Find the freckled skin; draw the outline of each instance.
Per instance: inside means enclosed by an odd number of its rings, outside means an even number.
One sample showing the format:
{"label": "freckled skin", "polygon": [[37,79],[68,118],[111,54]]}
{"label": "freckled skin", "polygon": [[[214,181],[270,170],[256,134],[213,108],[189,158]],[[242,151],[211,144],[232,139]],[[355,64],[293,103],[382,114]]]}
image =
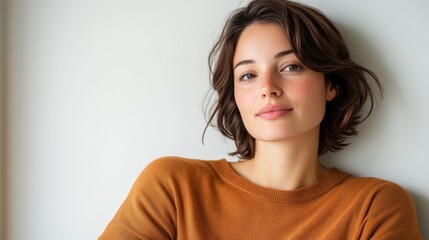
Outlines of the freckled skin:
{"label": "freckled skin", "polygon": [[[251,60],[244,64],[241,64],[234,69],[234,89],[235,99],[246,129],[258,141],[265,141],[269,142],[289,139],[318,130],[325,112],[326,101],[332,100],[337,92],[327,84],[322,73],[315,72],[303,65],[296,56],[292,53],[278,57],[274,57],[279,53],[292,49],[283,29],[276,24],[266,23],[253,23],[242,32],[238,42],[233,61],[234,66],[244,60]],[[263,108],[270,105],[278,105],[288,107],[291,111],[277,118],[268,120],[258,117],[257,113]]]}

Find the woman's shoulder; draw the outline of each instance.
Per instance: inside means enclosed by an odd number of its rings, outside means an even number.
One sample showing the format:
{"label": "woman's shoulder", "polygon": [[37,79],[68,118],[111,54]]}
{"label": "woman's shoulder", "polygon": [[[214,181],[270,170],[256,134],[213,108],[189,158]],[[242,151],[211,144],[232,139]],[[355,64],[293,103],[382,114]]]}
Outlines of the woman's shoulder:
{"label": "woman's shoulder", "polygon": [[381,238],[381,236],[392,239],[388,237],[399,236],[408,236],[408,239],[422,239],[419,236],[419,226],[418,226],[416,209],[411,195],[400,185],[391,181],[372,177],[362,177],[348,176],[338,187],[338,191],[333,193],[350,204],[361,210],[357,211],[365,224],[363,236],[373,236],[367,238]]}
{"label": "woman's shoulder", "polygon": [[389,206],[398,205],[407,206],[410,208],[414,208],[414,204],[411,195],[400,185],[394,182],[378,178],[372,177],[358,177],[350,175],[339,186],[339,191],[343,194],[348,195],[354,199],[364,199],[372,205]]}
{"label": "woman's shoulder", "polygon": [[344,187],[355,190],[355,191],[366,192],[366,193],[371,192],[378,193],[383,192],[384,194],[388,194],[399,195],[408,194],[406,190],[403,187],[396,183],[391,181],[379,178],[373,177],[359,177],[351,175],[343,182]]}
{"label": "woman's shoulder", "polygon": [[153,160],[147,165],[146,169],[150,169],[166,171],[185,171],[190,169],[193,170],[196,168],[205,168],[210,165],[208,160],[197,159],[187,158],[175,156],[165,156]]}
{"label": "woman's shoulder", "polygon": [[167,179],[175,179],[180,178],[182,182],[187,178],[203,177],[204,176],[211,175],[216,171],[211,167],[210,160],[194,159],[175,156],[164,156],[156,159],[150,162],[145,168],[141,174],[144,175],[156,178]]}

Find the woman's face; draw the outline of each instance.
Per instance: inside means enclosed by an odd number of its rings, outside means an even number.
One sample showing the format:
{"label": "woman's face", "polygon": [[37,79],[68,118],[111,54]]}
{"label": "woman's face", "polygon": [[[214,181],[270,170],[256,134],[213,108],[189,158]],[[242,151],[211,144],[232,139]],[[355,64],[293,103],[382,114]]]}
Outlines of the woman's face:
{"label": "woman's face", "polygon": [[289,41],[284,30],[279,25],[268,23],[254,23],[245,28],[238,41],[233,61],[234,75],[234,92],[236,103],[247,131],[258,141],[280,141],[292,138],[311,132],[318,131],[325,112],[326,101],[332,100],[336,95],[335,89],[325,82],[323,74],[311,70],[302,64],[291,49]]}

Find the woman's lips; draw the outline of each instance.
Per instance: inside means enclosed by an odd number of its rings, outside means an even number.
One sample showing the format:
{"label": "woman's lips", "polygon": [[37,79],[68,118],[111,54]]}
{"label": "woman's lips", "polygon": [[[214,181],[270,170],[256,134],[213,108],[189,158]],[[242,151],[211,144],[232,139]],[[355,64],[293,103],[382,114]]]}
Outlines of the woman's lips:
{"label": "woman's lips", "polygon": [[278,118],[292,111],[292,108],[281,106],[268,106],[263,108],[255,115],[258,117],[260,117],[267,120],[273,120]]}

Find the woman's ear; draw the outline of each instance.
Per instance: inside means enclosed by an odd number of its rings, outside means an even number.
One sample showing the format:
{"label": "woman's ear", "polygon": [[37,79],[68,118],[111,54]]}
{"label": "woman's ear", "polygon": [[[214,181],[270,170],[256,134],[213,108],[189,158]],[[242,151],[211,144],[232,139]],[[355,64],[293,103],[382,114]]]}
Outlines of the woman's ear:
{"label": "woman's ear", "polygon": [[338,85],[333,85],[331,81],[327,81],[326,92],[326,100],[329,101],[333,100],[336,97],[339,90]]}

